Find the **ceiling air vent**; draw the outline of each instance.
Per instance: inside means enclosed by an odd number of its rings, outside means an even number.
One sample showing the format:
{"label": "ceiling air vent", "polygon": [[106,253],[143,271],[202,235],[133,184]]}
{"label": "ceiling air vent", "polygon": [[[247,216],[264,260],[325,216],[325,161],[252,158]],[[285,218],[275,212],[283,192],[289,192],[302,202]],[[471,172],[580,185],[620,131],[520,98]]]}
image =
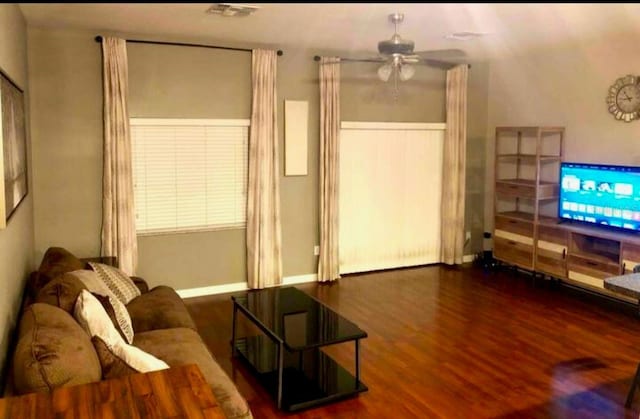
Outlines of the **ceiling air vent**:
{"label": "ceiling air vent", "polygon": [[458,32],[450,34],[445,36],[445,38],[450,39],[462,41],[467,41],[478,38],[482,37],[482,36],[486,35],[486,33],[480,32],[474,32],[464,31],[462,32]]}
{"label": "ceiling air vent", "polygon": [[216,3],[206,10],[207,13],[230,17],[238,17],[247,16],[251,14],[256,11],[260,7],[243,4],[223,3]]}

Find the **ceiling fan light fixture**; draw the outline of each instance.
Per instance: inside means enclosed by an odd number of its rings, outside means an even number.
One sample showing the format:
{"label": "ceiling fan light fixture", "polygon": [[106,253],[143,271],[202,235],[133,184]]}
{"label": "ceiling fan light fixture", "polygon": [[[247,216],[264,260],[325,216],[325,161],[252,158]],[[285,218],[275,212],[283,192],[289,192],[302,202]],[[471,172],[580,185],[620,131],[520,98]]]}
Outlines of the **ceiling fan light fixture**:
{"label": "ceiling fan light fixture", "polygon": [[393,71],[393,67],[389,64],[385,64],[381,66],[380,66],[377,71],[378,76],[381,81],[386,82],[388,81]]}
{"label": "ceiling fan light fixture", "polygon": [[410,79],[414,76],[415,72],[415,68],[412,66],[405,64],[406,65],[402,65],[399,69],[399,77],[401,81],[406,81]]}

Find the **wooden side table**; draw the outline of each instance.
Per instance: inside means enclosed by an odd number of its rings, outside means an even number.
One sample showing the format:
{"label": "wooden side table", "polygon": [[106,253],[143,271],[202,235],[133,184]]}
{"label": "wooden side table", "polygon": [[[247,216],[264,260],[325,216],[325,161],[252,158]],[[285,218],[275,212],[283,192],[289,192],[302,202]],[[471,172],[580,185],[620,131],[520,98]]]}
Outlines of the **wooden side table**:
{"label": "wooden side table", "polygon": [[0,399],[0,419],[19,418],[103,418],[107,419],[122,418],[226,418],[204,377],[196,365],[188,365],[147,373],[135,374],[116,379],[75,386],[58,388],[49,393],[33,393],[20,396]]}

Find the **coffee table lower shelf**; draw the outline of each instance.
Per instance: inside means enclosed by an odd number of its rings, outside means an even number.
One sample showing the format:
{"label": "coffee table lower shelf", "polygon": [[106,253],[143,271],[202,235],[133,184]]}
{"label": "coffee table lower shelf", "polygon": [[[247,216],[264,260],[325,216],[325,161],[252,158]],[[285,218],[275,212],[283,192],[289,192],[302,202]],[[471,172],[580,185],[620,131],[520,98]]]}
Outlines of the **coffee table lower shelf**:
{"label": "coffee table lower shelf", "polygon": [[[365,385],[318,348],[314,348],[303,352],[295,352],[285,351],[283,375],[282,396],[282,409],[291,412],[346,398],[368,390]],[[236,339],[236,350],[240,357],[251,369],[258,380],[272,397],[276,398],[278,389],[277,345],[265,336],[252,336]]]}

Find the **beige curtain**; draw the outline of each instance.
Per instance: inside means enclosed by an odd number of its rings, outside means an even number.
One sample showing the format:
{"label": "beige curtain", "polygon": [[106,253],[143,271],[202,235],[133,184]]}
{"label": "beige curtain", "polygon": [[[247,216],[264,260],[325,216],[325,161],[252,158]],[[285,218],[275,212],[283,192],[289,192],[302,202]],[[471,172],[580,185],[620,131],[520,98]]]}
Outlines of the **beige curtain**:
{"label": "beige curtain", "polygon": [[277,122],[276,74],[277,56],[275,51],[263,50],[252,50],[252,88],[253,92],[251,122],[249,141],[249,171],[247,205],[247,271],[249,288],[261,288],[280,284],[282,280],[281,241],[279,197],[279,176]]}
{"label": "beige curtain", "polygon": [[338,57],[322,57],[319,66],[320,90],[320,249],[318,269],[318,282],[334,281],[339,278],[339,242],[338,238],[339,226],[338,222],[339,162],[340,105],[340,62]]}
{"label": "beige curtain", "polygon": [[460,65],[446,72],[446,130],[443,154],[443,171],[441,223],[441,261],[446,264],[461,264],[463,260],[464,244],[465,186],[466,142],[467,110],[467,87],[468,65]]}
{"label": "beige curtain", "polygon": [[120,269],[130,275],[134,275],[137,263],[137,243],[135,225],[134,196],[133,191],[131,147],[128,108],[128,68],[126,46],[126,40],[104,36],[102,43],[103,58],[104,136],[103,169],[103,208],[102,243],[101,252],[103,256],[117,256]]}

